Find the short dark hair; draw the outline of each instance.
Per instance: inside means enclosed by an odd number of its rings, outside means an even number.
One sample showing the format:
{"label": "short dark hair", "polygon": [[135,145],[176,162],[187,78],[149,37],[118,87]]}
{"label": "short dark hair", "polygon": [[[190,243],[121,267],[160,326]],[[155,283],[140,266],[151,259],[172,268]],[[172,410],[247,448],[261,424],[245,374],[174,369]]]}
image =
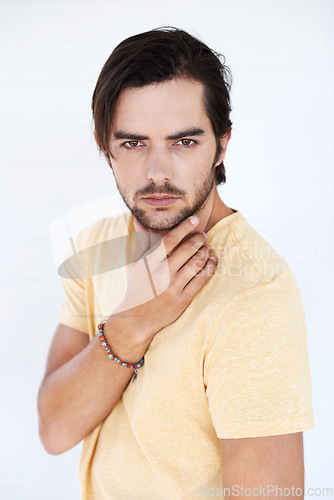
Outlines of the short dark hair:
{"label": "short dark hair", "polygon": [[[120,43],[113,51],[101,70],[92,98],[92,109],[95,126],[95,135],[100,153],[103,152],[109,161],[110,149],[110,140],[113,117],[117,100],[123,89],[131,87],[141,87],[154,83],[164,82],[178,77],[182,77],[201,82],[205,89],[205,106],[215,134],[217,146],[216,159],[220,152],[220,146],[219,139],[230,132],[232,125],[230,118],[231,107],[230,92],[232,79],[230,70],[225,64],[225,57],[221,54],[216,53],[201,41],[183,30],[172,27],[161,27],[129,37]],[[216,185],[226,182],[225,168],[223,162],[216,167],[215,181]]]}

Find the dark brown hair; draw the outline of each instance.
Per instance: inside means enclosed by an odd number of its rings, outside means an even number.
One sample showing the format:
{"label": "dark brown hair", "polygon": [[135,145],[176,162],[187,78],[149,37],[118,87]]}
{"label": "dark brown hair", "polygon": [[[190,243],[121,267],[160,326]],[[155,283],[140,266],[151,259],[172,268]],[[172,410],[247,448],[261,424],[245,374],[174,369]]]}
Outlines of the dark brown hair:
{"label": "dark brown hair", "polygon": [[[111,129],[116,103],[120,94],[125,88],[134,87],[140,87],[154,83],[163,82],[178,77],[183,77],[203,83],[205,90],[205,106],[215,134],[217,146],[216,159],[220,152],[219,139],[230,132],[232,125],[230,120],[231,104],[229,92],[231,87],[231,72],[225,64],[225,57],[215,52],[202,42],[184,31],[173,27],[162,27],[127,38],[116,47],[104,65],[98,78],[92,99],[92,109],[95,126],[95,135],[100,153],[104,153],[109,163]],[[223,162],[216,168],[216,185],[226,182],[225,168]]]}

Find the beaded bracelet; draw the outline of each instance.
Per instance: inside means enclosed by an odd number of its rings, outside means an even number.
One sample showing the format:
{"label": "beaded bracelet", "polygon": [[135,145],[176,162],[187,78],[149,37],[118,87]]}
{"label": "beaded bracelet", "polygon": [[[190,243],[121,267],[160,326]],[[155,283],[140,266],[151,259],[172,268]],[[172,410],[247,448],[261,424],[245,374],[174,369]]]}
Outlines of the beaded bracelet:
{"label": "beaded bracelet", "polygon": [[106,351],[108,355],[108,358],[113,361],[120,364],[120,366],[130,368],[135,368],[134,375],[132,382],[136,382],[137,377],[139,369],[143,365],[144,361],[144,357],[138,362],[134,363],[130,363],[122,361],[118,358],[111,352],[111,348],[107,341],[107,340],[104,335],[103,329],[105,324],[105,321],[99,324],[97,328],[98,328],[98,333],[101,343],[101,344]]}

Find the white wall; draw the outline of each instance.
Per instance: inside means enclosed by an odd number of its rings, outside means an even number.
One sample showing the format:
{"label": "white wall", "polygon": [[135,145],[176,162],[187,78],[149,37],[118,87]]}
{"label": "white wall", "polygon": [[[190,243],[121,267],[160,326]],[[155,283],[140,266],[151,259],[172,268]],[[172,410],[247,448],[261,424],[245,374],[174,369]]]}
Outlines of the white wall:
{"label": "white wall", "polygon": [[127,36],[162,25],[172,24],[198,35],[211,47],[225,54],[233,75],[233,134],[226,160],[227,183],[219,192],[229,206],[239,209],[250,223],[279,250],[294,269],[299,283],[307,317],[316,429],[305,433],[306,483],[308,487],[333,487],[333,400],[331,396],[333,379],[332,355],[333,349],[333,144],[333,27],[334,3],[330,0],[215,0],[204,2],[196,0],[171,1],[71,0],[1,0],[0,5],[0,114],[1,212],[1,327],[0,498],[8,500],[78,500],[77,464],[80,446],[61,456],[48,456],[39,441],[37,430],[36,396],[62,301],[61,285],[53,261],[49,233],[50,226],[55,219],[75,207],[115,192],[112,174],[105,161],[99,158],[92,134],[90,101],[99,72],[114,46]]}

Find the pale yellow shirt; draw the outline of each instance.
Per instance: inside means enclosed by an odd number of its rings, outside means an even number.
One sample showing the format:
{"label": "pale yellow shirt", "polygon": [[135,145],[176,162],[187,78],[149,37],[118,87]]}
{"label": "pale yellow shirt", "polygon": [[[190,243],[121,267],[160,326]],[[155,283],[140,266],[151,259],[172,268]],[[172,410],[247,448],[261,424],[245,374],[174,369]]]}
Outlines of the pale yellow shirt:
{"label": "pale yellow shirt", "polygon": [[[314,429],[306,328],[303,307],[295,277],[287,263],[248,223],[241,213],[237,211],[219,222],[207,232],[212,251],[218,258],[217,270],[178,319],[155,335],[145,356],[145,363],[139,371],[136,383],[130,382],[116,406],[106,419],[84,440],[80,464],[81,495],[83,500],[129,499],[134,500],[197,499],[204,497],[209,488],[222,488],[222,460],[219,438],[240,438],[284,434]],[[86,332],[92,340],[97,331],[96,325],[110,314],[121,301],[126,289],[128,267],[124,264],[131,255],[131,240],[134,231],[132,214],[127,213],[122,216],[103,219],[82,231],[76,241],[76,252],[96,245],[93,262],[85,259],[87,278],[78,272],[75,279],[63,279],[65,298],[58,322]],[[114,246],[100,245],[112,240]]]}

